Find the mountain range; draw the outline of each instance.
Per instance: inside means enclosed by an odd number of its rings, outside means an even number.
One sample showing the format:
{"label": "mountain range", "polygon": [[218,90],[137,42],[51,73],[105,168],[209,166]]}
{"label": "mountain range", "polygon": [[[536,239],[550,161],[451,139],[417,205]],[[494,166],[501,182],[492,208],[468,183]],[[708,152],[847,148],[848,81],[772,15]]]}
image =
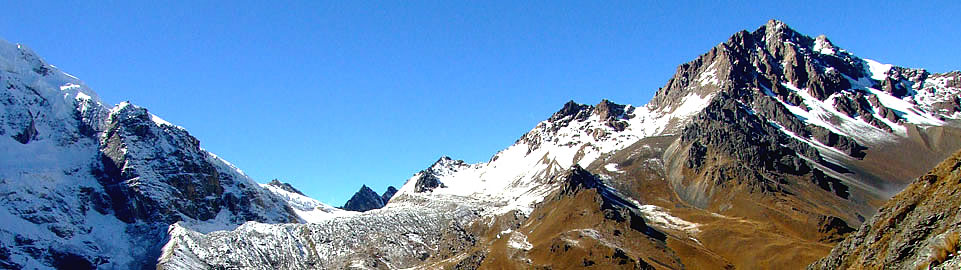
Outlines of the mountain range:
{"label": "mountain range", "polygon": [[401,187],[378,194],[365,185],[340,209],[310,198],[279,179],[261,185],[228,162],[207,151],[186,130],[128,102],[109,106],[81,81],[49,64],[23,45],[0,42],[0,213],[0,268],[145,269],[551,269],[555,268],[648,269],[800,269],[957,267],[959,225],[957,211],[958,155],[961,144],[961,72],[935,73],[892,65],[856,56],[822,36],[809,37],[774,19],[752,31],[741,31],[679,68],[644,106],[623,105],[605,99],[593,106],[570,101],[487,162],[472,164],[445,156],[406,180]]}

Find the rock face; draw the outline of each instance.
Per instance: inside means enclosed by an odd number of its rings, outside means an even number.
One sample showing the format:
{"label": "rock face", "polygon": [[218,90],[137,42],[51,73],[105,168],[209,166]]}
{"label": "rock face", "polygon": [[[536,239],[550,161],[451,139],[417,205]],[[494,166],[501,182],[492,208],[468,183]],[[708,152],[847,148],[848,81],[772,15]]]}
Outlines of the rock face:
{"label": "rock face", "polygon": [[385,205],[389,202],[392,197],[396,194],[398,190],[393,186],[388,186],[387,190],[381,195],[381,198]]}
{"label": "rock face", "polygon": [[445,156],[439,159],[430,167],[416,174],[418,179],[415,182],[415,187],[414,191],[419,193],[432,191],[436,188],[445,188],[444,183],[439,180],[438,175],[447,170],[456,170],[457,168],[467,165],[461,160],[453,160],[449,157]]}
{"label": "rock face", "polygon": [[382,196],[378,194],[364,184],[360,190],[353,195],[342,208],[344,210],[364,212],[369,210],[382,208],[385,204]]}
{"label": "rock face", "polygon": [[959,235],[961,231],[961,196],[957,193],[961,192],[961,151],[944,161],[931,171],[919,178],[879,209],[878,214],[865,222],[858,230],[836,246],[828,256],[815,262],[807,269],[957,269],[961,264],[961,239]]}
{"label": "rock face", "polygon": [[256,184],[243,177],[229,171],[225,164],[216,164],[217,160],[201,148],[198,141],[183,129],[166,123],[156,123],[146,109],[125,103],[112,110],[106,122],[100,148],[103,172],[98,178],[113,202],[113,210],[118,218],[128,223],[140,220],[161,221],[168,224],[187,219],[203,221],[213,219],[224,209],[237,215],[239,221],[253,220],[267,222],[296,222],[294,215],[286,212],[279,216],[268,217],[259,215],[265,212],[265,207],[279,207],[282,212],[285,207],[282,202],[265,197],[257,190],[247,187]]}
{"label": "rock face", "polygon": [[184,129],[166,122],[143,108],[127,103],[108,108],[84,83],[46,63],[27,47],[0,41],[0,172],[0,224],[0,268],[120,269],[153,268],[167,237],[168,226],[176,222],[201,231],[232,228],[249,220],[272,224],[304,221],[286,199],[264,189],[239,170],[220,158],[200,148],[200,143]]}

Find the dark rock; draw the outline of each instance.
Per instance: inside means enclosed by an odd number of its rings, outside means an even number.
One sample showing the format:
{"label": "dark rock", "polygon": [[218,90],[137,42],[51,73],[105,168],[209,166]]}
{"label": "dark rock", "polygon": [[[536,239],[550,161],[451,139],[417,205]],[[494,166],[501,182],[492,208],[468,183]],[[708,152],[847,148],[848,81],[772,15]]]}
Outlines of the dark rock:
{"label": "dark rock", "polygon": [[819,240],[826,242],[838,242],[844,239],[844,237],[855,231],[855,229],[850,227],[843,219],[832,216],[823,216],[818,219],[818,232],[824,236]]}
{"label": "dark rock", "polygon": [[389,202],[391,198],[395,195],[398,190],[393,186],[388,186],[387,190],[381,195],[382,200],[385,205]]}
{"label": "dark rock", "polygon": [[416,180],[415,185],[414,191],[419,193],[422,192],[427,192],[431,191],[436,188],[446,188],[446,186],[433,174],[427,171],[423,172],[425,173],[421,173],[420,177]]}
{"label": "dark rock", "polygon": [[343,209],[351,211],[357,211],[362,212],[381,208],[384,206],[384,202],[381,196],[365,185],[363,185],[360,190],[353,195],[346,203],[342,208]]}
{"label": "dark rock", "polygon": [[[230,203],[232,213],[241,219],[264,222],[280,222],[296,220],[290,209],[286,209],[286,216],[281,220],[270,220],[256,209],[269,205],[274,208],[279,202],[263,201],[254,189],[244,188],[244,182],[228,173],[222,173],[213,162],[214,158],[201,149],[199,141],[183,129],[173,126],[156,124],[146,109],[127,104],[123,106],[106,121],[100,148],[102,166],[93,172],[109,197],[118,218],[126,222],[133,222],[137,220],[170,224],[183,219],[209,220],[215,217]],[[225,186],[233,186],[242,191],[241,194],[225,193]]]}
{"label": "dark rock", "polygon": [[826,191],[832,191],[838,196],[845,199],[849,198],[849,188],[840,180],[831,176],[824,174],[824,172],[818,169],[813,169],[811,176],[811,181],[822,189]]}
{"label": "dark rock", "polygon": [[439,172],[437,170],[451,170],[455,171],[459,168],[467,165],[463,160],[454,160],[447,156],[443,156],[436,161],[432,166],[418,173],[418,177],[415,183],[415,187],[414,192],[420,193],[421,192],[429,192],[436,188],[446,188],[446,186],[441,182],[437,176]]}
{"label": "dark rock", "polygon": [[38,131],[35,126],[35,120],[31,117],[29,124],[19,133],[16,135],[12,136],[16,141],[22,144],[28,144],[31,140],[35,139]]}
{"label": "dark rock", "polygon": [[617,131],[621,131],[625,130],[628,125],[627,122],[619,121],[624,118],[626,113],[625,109],[625,105],[616,104],[608,100],[604,99],[595,107],[594,112],[596,114],[610,127]]}
{"label": "dark rock", "polygon": [[97,268],[91,261],[84,257],[80,255],[74,254],[69,252],[61,251],[57,249],[51,248],[50,250],[49,248],[51,265],[57,269],[74,269],[78,270],[95,269]]}
{"label": "dark rock", "polygon": [[562,109],[552,115],[549,119],[549,121],[553,122],[571,118],[570,120],[584,120],[588,118],[591,107],[588,105],[579,104],[571,100],[563,105]]}
{"label": "dark rock", "polygon": [[868,149],[852,139],[845,136],[840,135],[820,126],[809,125],[808,127],[812,132],[813,138],[830,147],[846,152],[849,156],[861,159],[867,154],[862,151]]}

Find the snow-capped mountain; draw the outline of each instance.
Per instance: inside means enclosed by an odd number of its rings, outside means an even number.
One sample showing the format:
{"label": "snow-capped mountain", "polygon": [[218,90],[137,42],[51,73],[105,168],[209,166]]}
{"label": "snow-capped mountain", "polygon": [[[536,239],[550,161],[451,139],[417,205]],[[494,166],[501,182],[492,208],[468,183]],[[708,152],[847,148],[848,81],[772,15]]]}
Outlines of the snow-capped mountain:
{"label": "snow-capped mountain", "polygon": [[174,223],[203,232],[233,228],[247,221],[271,223],[292,223],[309,221],[343,212],[303,196],[256,183],[233,165],[202,149],[198,141],[182,128],[169,123],[142,108],[125,102],[112,107],[107,106],[83,82],[47,63],[25,46],[0,41],[0,82],[2,86],[0,106],[0,214],[4,217],[0,231],[0,264],[6,268],[128,268],[153,267],[167,238],[168,226]]}
{"label": "snow-capped mountain", "polygon": [[[923,70],[897,67],[859,58],[831,43],[826,37],[811,38],[798,33],[778,21],[771,21],[752,32],[741,31],[690,63],[683,64],[649,104],[642,106],[621,105],[605,100],[594,106],[570,103],[485,163],[471,164],[445,157],[410,178],[384,208],[343,219],[332,219],[324,225],[259,225],[258,230],[281,233],[286,242],[242,231],[205,234],[177,230],[161,261],[161,268],[178,269],[185,265],[261,268],[387,268],[425,267],[486,268],[560,266],[572,257],[585,265],[608,265],[612,267],[697,268],[786,266],[799,269],[827,252],[829,244],[840,240],[892,194],[959,147],[958,73],[931,74]],[[328,252],[344,245],[313,246],[318,235],[297,233],[358,223],[381,229],[349,245],[350,255]],[[227,245],[231,251],[248,246],[283,246],[288,250],[246,254],[260,260],[316,251],[330,255],[298,259],[299,265],[249,263],[214,246]],[[561,196],[572,171],[582,167],[601,180],[593,193]],[[448,229],[425,232],[390,225],[393,216],[424,210],[420,217],[425,224],[453,224]],[[381,249],[370,250],[359,247],[385,245],[429,250],[413,259]],[[461,233],[454,249],[443,248],[451,242],[413,241],[408,239],[444,239],[452,230]],[[455,218],[431,215],[436,209],[472,212]],[[627,211],[643,218],[632,230],[630,220],[613,213]],[[620,211],[605,207],[610,201],[624,202]],[[626,237],[625,231],[647,232]],[[607,257],[594,258],[594,251]]]}
{"label": "snow-capped mountain", "polygon": [[[4,90],[15,102],[5,102],[0,142],[12,170],[3,172],[4,204],[12,221],[12,230],[0,229],[0,264],[19,266],[56,267],[59,263],[83,261],[92,266],[113,267],[158,263],[157,269],[237,268],[248,269],[548,268],[574,265],[634,269],[801,268],[821,257],[875,212],[889,198],[961,146],[961,72],[934,74],[860,58],[822,37],[810,38],[773,19],[754,31],[741,31],[691,62],[680,65],[672,78],[643,106],[621,105],[605,100],[594,106],[570,102],[485,163],[471,164],[444,156],[409,179],[392,197],[362,188],[355,197],[365,212],[343,211],[323,204],[282,183],[257,184],[228,163],[207,152],[185,131],[129,103],[107,109],[82,83],[46,64],[27,50],[10,45],[5,48],[3,82],[22,87]],[[42,153],[35,159],[14,159],[31,151]],[[44,178],[41,188],[31,183]],[[135,253],[117,253],[127,247]],[[124,234],[128,239],[106,238]]]}

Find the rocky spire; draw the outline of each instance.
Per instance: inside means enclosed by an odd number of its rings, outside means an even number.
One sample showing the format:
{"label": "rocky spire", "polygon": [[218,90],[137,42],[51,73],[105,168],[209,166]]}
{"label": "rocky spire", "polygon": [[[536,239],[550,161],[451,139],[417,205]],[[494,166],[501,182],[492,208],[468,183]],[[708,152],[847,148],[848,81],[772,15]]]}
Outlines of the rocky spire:
{"label": "rocky spire", "polygon": [[389,186],[385,192],[381,195],[382,200],[385,205],[389,202],[391,198],[395,195],[398,190],[393,186]]}
{"label": "rocky spire", "polygon": [[381,196],[374,191],[366,185],[362,185],[359,191],[354,194],[346,203],[342,208],[343,209],[351,211],[361,211],[359,212],[368,211],[374,209],[378,209],[384,207],[384,202]]}
{"label": "rocky spire", "polygon": [[554,122],[570,117],[580,120],[586,119],[590,114],[585,113],[591,109],[591,106],[577,103],[571,100],[564,104],[562,108],[551,116],[548,121]]}

